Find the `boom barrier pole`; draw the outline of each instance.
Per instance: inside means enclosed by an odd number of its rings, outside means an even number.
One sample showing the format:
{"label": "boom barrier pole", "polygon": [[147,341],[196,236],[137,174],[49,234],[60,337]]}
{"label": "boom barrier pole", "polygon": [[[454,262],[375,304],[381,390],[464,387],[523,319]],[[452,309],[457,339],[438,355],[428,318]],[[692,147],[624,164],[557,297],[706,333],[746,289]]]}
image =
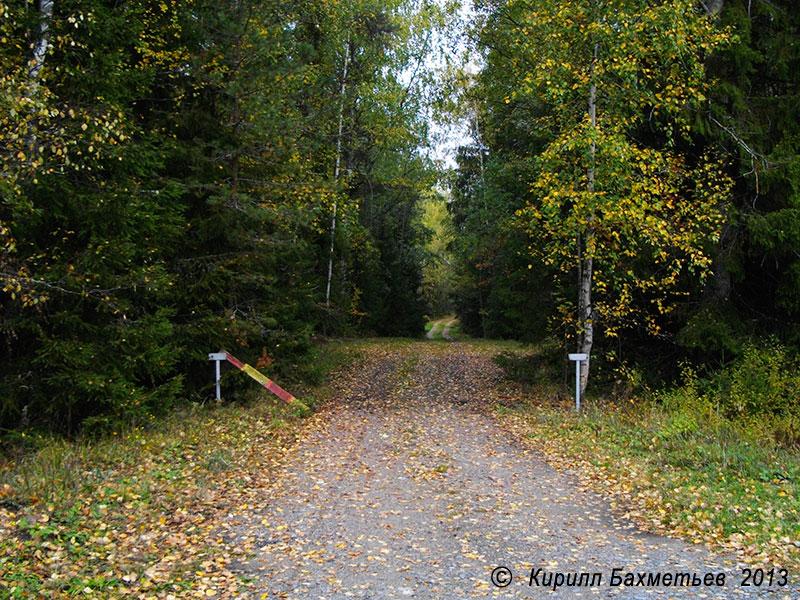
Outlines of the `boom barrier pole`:
{"label": "boom barrier pole", "polygon": [[208,353],[209,360],[215,361],[216,389],[216,399],[220,401],[220,362],[225,360],[237,368],[245,373],[260,384],[266,389],[283,400],[288,404],[297,401],[295,397],[248,364],[244,363],[225,351],[221,351],[216,353]]}

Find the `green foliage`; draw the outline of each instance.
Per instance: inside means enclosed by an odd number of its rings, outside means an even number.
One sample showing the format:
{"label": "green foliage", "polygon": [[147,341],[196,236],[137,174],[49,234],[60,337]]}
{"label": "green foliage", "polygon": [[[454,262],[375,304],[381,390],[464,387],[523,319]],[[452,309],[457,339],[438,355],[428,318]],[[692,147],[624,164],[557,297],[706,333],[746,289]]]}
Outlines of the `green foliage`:
{"label": "green foliage", "polygon": [[[480,154],[486,149],[473,146],[460,148],[458,159],[459,168],[453,180],[452,199],[448,206],[452,220],[453,236],[451,245],[453,256],[453,302],[465,333],[473,336],[536,340],[547,334],[548,319],[553,310],[553,295],[547,268],[540,264],[531,262],[522,250],[527,249],[529,241],[525,233],[509,226],[508,217],[521,206],[528,193],[525,183],[526,159],[516,156],[517,141],[503,136],[508,135],[505,119],[501,115],[494,119],[490,113],[485,135],[497,140],[497,158],[483,162]],[[515,148],[505,148],[506,142]]]}
{"label": "green foliage", "polygon": [[690,116],[705,96],[704,55],[725,42],[726,32],[716,30],[691,2],[552,2],[542,0],[532,3],[509,3],[516,17],[507,44],[520,59],[507,60],[506,67],[521,84],[511,97],[545,102],[544,115],[532,125],[550,139],[536,159],[531,179],[532,197],[518,215],[537,244],[533,256],[557,267],[564,277],[590,273],[591,286],[581,289],[580,316],[565,308],[562,315],[582,330],[585,320],[603,325],[605,336],[613,335],[631,318],[657,332],[661,329],[652,316],[672,311],[674,294],[684,277],[701,277],[710,270],[709,245],[719,234],[721,219],[718,207],[726,201],[729,183],[714,160],[705,156],[698,165],[674,150],[690,129]]}
{"label": "green foliage", "polygon": [[716,252],[715,277],[706,298],[707,304],[729,303],[728,311],[738,318],[730,322],[736,335],[771,334],[796,348],[800,340],[797,267],[798,258],[794,250],[800,243],[797,221],[800,136],[798,113],[800,88],[799,53],[800,20],[794,3],[788,0],[769,2],[749,2],[745,0],[726,0],[718,19],[721,26],[729,27],[734,34],[733,43],[709,59],[709,69],[716,81],[709,94],[711,119],[698,129],[695,143],[720,148],[732,158],[730,170],[736,182],[727,216],[728,224]]}
{"label": "green foliage", "polygon": [[[744,352],[744,339],[769,332],[793,348],[799,341],[797,275],[798,130],[797,12],[789,0],[769,3],[726,0],[719,15],[709,15],[692,2],[557,2],[551,1],[483,3],[473,31],[484,62],[476,78],[465,76],[458,112],[472,123],[473,142],[461,148],[450,207],[454,227],[455,305],[463,326],[474,335],[555,335],[566,340],[575,333],[579,265],[592,258],[592,323],[597,326],[594,355],[615,357],[608,373],[635,373],[642,386],[675,378],[679,360],[689,358],[712,368],[726,365]],[[589,107],[593,87],[596,113],[593,125]]]}
{"label": "green foliage", "polygon": [[[400,73],[408,62],[423,64],[427,49],[421,41],[427,28],[441,26],[440,11],[403,2],[307,2],[296,6],[270,0],[250,0],[223,6],[204,0],[155,3],[133,0],[116,3],[54,1],[52,14],[35,4],[1,3],[0,83],[2,182],[0,189],[0,361],[0,429],[43,427],[67,433],[110,430],[119,422],[136,423],[162,413],[187,398],[202,402],[214,393],[206,353],[221,348],[295,383],[315,332],[370,332],[416,335],[424,326],[424,306],[417,297],[423,257],[416,205],[433,181],[431,166],[417,152],[427,133],[422,113],[425,90],[431,85],[425,67],[411,84],[401,83]],[[332,303],[323,305],[332,204],[339,204]],[[248,389],[244,382],[225,381],[228,398]],[[335,161],[342,163],[342,176],[334,178]],[[349,68],[343,91],[345,54]]]}
{"label": "green foliage", "polygon": [[729,359],[739,354],[742,346],[741,335],[743,326],[736,313],[727,306],[714,306],[708,305],[690,315],[687,322],[677,334],[676,340],[681,346],[695,352],[697,357],[710,364],[715,362],[724,364]]}
{"label": "green foliage", "polygon": [[454,276],[452,263],[453,257],[450,248],[453,240],[452,227],[449,220],[447,205],[447,200],[444,194],[432,191],[422,202],[421,225],[430,233],[430,237],[425,246],[426,253],[423,265],[423,280],[421,292],[428,306],[428,314],[432,317],[444,316],[452,311],[453,280]]}
{"label": "green foliage", "polygon": [[766,440],[791,447],[800,444],[800,406],[797,401],[797,392],[800,381],[797,360],[786,347],[773,340],[762,342],[749,342],[744,344],[740,355],[726,367],[701,378],[690,368],[684,368],[682,384],[672,390],[661,392],[656,396],[676,422],[667,432],[686,424],[715,424],[718,429],[736,429],[755,439]]}
{"label": "green foliage", "polygon": [[422,281],[423,244],[424,240],[416,204],[421,200],[420,191],[404,186],[398,186],[393,189],[386,189],[364,199],[363,218],[367,233],[373,240],[367,253],[353,256],[354,262],[362,265],[354,280],[354,288],[359,296],[352,304],[354,313],[359,318],[362,331],[375,335],[398,335],[415,337],[422,333],[425,323],[426,306],[419,293]]}
{"label": "green foliage", "polygon": [[732,416],[742,415],[760,419],[767,423],[771,420],[800,419],[800,405],[797,401],[797,393],[800,388],[800,375],[798,361],[786,348],[774,342],[769,342],[763,345],[750,344],[746,345],[742,354],[733,364],[727,374],[721,376],[722,406],[726,413]]}
{"label": "green foliage", "polygon": [[581,1],[562,3],[541,0],[488,6],[477,28],[478,43],[486,50],[485,67],[465,95],[475,143],[462,148],[453,187],[454,251],[459,275],[457,309],[464,328],[479,335],[542,337],[549,322],[571,336],[586,323],[575,313],[576,273],[590,273],[592,299],[584,307],[607,337],[618,335],[621,329],[639,326],[657,335],[662,331],[660,319],[681,301],[687,282],[708,273],[713,242],[722,222],[719,207],[726,199],[729,182],[713,159],[680,153],[705,90],[703,56],[727,38],[686,2],[656,4],[633,1],[610,4]]}

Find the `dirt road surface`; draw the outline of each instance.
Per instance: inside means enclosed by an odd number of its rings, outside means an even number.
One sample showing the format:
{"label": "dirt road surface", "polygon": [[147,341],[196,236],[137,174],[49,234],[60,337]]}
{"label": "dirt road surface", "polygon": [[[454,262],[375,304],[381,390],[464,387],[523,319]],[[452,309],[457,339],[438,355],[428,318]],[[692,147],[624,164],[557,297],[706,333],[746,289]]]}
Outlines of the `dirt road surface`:
{"label": "dirt road surface", "polygon": [[[744,598],[763,597],[740,585],[741,576],[734,559],[712,556],[705,548],[642,532],[614,514],[603,499],[580,486],[576,477],[551,468],[534,449],[504,431],[484,407],[496,392],[502,374],[486,353],[464,343],[437,345],[418,343],[406,347],[372,351],[341,384],[340,397],[312,418],[300,441],[288,454],[284,471],[256,509],[231,516],[230,532],[255,553],[236,564],[234,569],[253,582],[249,597],[328,600],[409,598],[432,599],[493,598]],[[723,586],[637,585],[639,575],[662,578],[667,574],[686,573],[725,579]],[[623,578],[631,572],[633,586],[612,585],[614,574]],[[762,596],[773,598],[798,597],[784,591]]]}

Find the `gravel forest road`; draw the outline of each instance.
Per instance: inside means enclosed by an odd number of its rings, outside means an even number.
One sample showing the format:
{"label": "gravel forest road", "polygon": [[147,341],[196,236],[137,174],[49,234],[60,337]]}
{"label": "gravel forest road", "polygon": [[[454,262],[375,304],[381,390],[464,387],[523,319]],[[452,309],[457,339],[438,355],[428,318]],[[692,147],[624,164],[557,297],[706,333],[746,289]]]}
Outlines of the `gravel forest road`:
{"label": "gravel forest road", "polygon": [[[502,429],[484,407],[500,391],[502,374],[486,352],[466,343],[438,344],[422,342],[387,348],[373,347],[347,377],[342,376],[337,398],[315,415],[286,459],[285,470],[254,511],[231,518],[230,531],[255,554],[241,560],[233,569],[253,582],[248,597],[325,600],[411,598],[432,599],[497,598],[761,598],[739,585],[741,577],[734,559],[714,556],[703,547],[643,532],[616,516],[604,500],[581,486],[572,474],[552,469],[535,450]],[[725,574],[725,586],[611,586],[613,569],[639,574],[695,573],[699,576]],[[798,597],[784,591],[762,596],[772,598]]]}

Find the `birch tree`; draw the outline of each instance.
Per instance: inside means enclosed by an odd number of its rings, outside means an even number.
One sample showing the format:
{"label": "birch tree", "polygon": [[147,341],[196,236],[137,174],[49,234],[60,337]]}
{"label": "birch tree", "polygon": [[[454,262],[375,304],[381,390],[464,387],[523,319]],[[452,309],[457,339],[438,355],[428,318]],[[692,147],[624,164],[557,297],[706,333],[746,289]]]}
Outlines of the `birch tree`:
{"label": "birch tree", "polygon": [[[347,89],[347,78],[350,50],[350,38],[348,34],[343,50],[343,62],[340,91],[339,96],[339,107],[337,123],[336,148],[334,171],[334,185],[338,186],[340,177],[342,146],[342,140],[344,121],[345,97]],[[334,198],[332,209],[330,232],[330,241],[325,300],[326,306],[330,306],[330,296],[333,267],[335,243],[336,226],[338,203],[336,198]]]}
{"label": "birch tree", "polygon": [[[578,290],[575,305],[562,307],[563,322],[573,333],[579,352],[591,355],[599,323],[607,336],[614,336],[621,325],[636,324],[655,334],[660,332],[654,314],[668,312],[682,276],[705,277],[710,270],[708,244],[718,237],[722,218],[719,208],[726,198],[729,185],[721,165],[710,158],[693,163],[678,150],[689,134],[693,112],[705,102],[706,82],[704,64],[706,54],[726,41],[726,34],[715,29],[707,14],[689,0],[512,0],[507,9],[513,31],[514,58],[510,60],[523,84],[513,97],[517,99],[532,98],[550,107],[534,126],[548,135],[551,141],[539,158],[531,184],[533,199],[517,214],[531,234],[541,239],[537,255],[565,275],[577,272]],[[582,395],[588,383],[590,362],[582,362],[580,385]]]}

